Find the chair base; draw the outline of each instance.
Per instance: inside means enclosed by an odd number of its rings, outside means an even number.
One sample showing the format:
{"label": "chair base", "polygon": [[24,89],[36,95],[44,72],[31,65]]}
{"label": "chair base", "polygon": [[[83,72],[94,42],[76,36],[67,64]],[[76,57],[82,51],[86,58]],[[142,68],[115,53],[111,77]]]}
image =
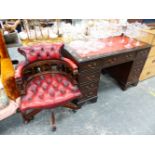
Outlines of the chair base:
{"label": "chair base", "polygon": [[[25,124],[27,124],[32,120],[33,120],[35,115],[42,111],[42,109],[35,109],[30,112],[29,113],[23,112],[21,114],[23,118]],[[77,110],[81,108],[81,107],[75,104],[71,103],[67,103],[64,105],[62,106],[66,108],[72,109],[72,110],[75,114],[76,110]],[[51,117],[51,121],[52,131],[56,131],[57,127],[56,129],[56,124],[55,115],[53,111],[52,110]]]}
{"label": "chair base", "polygon": [[52,131],[56,131],[56,124],[55,115],[53,111],[52,110],[51,117],[52,127]]}
{"label": "chair base", "polygon": [[35,118],[33,117],[41,111],[43,110],[41,109],[36,109],[34,110],[30,111],[32,112],[26,113],[27,112],[23,113],[24,112],[21,113],[25,124],[29,123],[29,122]]}

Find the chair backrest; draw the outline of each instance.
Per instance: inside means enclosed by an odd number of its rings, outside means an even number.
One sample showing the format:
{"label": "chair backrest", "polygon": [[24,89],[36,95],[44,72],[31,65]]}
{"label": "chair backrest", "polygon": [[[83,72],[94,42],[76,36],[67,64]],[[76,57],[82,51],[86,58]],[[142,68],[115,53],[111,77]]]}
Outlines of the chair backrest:
{"label": "chair backrest", "polygon": [[60,52],[63,46],[63,44],[61,43],[55,43],[51,44],[47,43],[42,43],[44,44],[39,44],[31,46],[23,47],[19,48],[18,50],[21,54],[25,56],[27,63],[31,63],[35,61],[42,60],[59,59],[60,59],[61,55]]}
{"label": "chair backrest", "polygon": [[26,60],[26,64],[22,69],[22,79],[18,79],[17,82],[18,83],[20,84],[20,87],[18,87],[20,90],[20,94],[23,95],[25,94],[27,84],[34,78],[38,76],[41,76],[45,74],[62,74],[66,76],[72,81],[73,81],[72,75],[72,70],[68,64],[69,63],[67,63],[60,58],[62,58],[60,52],[63,46],[63,44],[41,44],[43,45],[38,45],[29,47],[25,47],[19,48],[19,52],[23,54],[25,56]]}

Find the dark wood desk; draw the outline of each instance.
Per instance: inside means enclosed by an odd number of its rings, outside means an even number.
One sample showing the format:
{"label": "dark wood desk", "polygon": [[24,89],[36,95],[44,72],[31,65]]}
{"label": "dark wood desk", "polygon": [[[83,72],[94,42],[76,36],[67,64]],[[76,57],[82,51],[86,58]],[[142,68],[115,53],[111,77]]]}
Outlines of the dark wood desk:
{"label": "dark wood desk", "polygon": [[[151,46],[147,44],[141,42],[139,46],[136,46],[136,42],[137,41],[133,40],[131,48],[127,48],[123,47],[127,44],[129,38],[124,38],[127,40],[123,43],[120,43],[122,38],[120,37],[117,37],[113,38],[113,46],[111,47],[106,47],[98,51],[92,52],[88,54],[79,54],[76,50],[72,48],[68,45],[67,44],[62,52],[63,55],[71,59],[78,65],[79,69],[79,73],[77,79],[78,80],[80,89],[83,94],[83,96],[78,102],[79,104],[83,104],[84,102],[89,101],[96,102],[97,100],[98,87],[100,79],[100,74],[103,69],[104,69],[117,80],[123,90],[127,89],[129,86],[133,85],[137,85],[139,81],[139,77],[143,68]],[[104,39],[103,42],[106,43],[110,40],[108,40]]]}

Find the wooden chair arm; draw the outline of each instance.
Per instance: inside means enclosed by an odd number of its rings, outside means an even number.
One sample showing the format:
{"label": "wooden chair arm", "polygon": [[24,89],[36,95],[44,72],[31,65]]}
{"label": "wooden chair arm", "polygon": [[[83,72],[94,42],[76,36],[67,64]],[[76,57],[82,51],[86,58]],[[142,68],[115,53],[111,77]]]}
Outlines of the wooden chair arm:
{"label": "wooden chair arm", "polygon": [[27,63],[24,61],[23,61],[19,63],[16,69],[15,74],[15,78],[22,78],[22,71],[24,67]]}
{"label": "wooden chair arm", "polygon": [[73,75],[77,75],[78,73],[78,66],[71,60],[67,58],[63,57],[61,59],[67,63],[71,68],[73,72]]}

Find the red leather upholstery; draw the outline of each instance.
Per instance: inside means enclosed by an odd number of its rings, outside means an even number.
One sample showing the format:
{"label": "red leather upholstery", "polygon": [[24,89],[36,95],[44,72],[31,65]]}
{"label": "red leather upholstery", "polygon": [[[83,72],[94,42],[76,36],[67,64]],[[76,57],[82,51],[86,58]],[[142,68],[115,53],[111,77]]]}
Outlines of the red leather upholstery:
{"label": "red leather upholstery", "polygon": [[73,61],[67,58],[63,57],[61,59],[67,63],[73,70],[77,69],[78,67]]}
{"label": "red leather upholstery", "polygon": [[31,80],[27,86],[26,91],[26,95],[21,98],[20,110],[23,111],[34,108],[52,108],[63,105],[64,104],[80,96],[81,94],[77,86],[75,86],[71,83],[67,77],[61,74],[47,74],[37,77],[36,77],[32,80]]}
{"label": "red leather upholstery", "polygon": [[29,62],[33,62],[37,60],[41,60],[54,59],[60,59],[61,55],[60,56],[60,51],[63,45],[62,43],[47,44],[47,43],[45,44],[41,44],[35,45],[28,47],[22,47],[18,49],[19,52],[25,56],[27,61]]}
{"label": "red leather upholstery", "polygon": [[[26,86],[26,94],[22,96],[21,97],[21,102],[19,107],[20,111],[24,113],[24,111],[31,109],[36,109],[53,108],[58,106],[62,106],[68,102],[73,100],[81,96],[81,93],[79,89],[76,85],[71,83],[71,82],[67,76],[59,73],[55,74],[50,73],[46,74],[41,74],[36,77],[35,77],[30,81],[26,81],[28,82]],[[22,71],[25,65],[27,65],[36,61],[39,60],[58,59],[62,60],[68,64],[73,71],[73,73],[76,73],[77,69],[77,65],[69,59],[61,57],[60,51],[63,45],[63,44],[59,43],[51,44],[47,44],[43,43],[45,44],[34,45],[36,46],[25,47],[19,48],[19,52],[25,56],[27,61],[23,62],[19,64],[16,71],[15,78],[25,78],[23,77],[22,76]]]}
{"label": "red leather upholstery", "polygon": [[[139,42],[139,45],[135,44],[137,43],[137,41],[133,39],[131,41],[130,38],[121,36],[115,36],[117,37],[113,37],[101,39],[97,40],[102,44],[106,46],[102,46],[104,47],[98,49],[97,45],[96,47],[97,48],[89,51],[87,51],[87,48],[89,48],[89,46],[87,47],[84,46],[84,49],[81,50],[81,47],[84,45],[80,45],[80,42],[78,46],[76,45],[75,47],[71,47],[72,51],[73,49],[77,56],[77,57],[81,58],[85,58],[97,56],[105,54],[118,52],[118,51],[126,49],[126,45],[129,43],[130,43],[131,47],[130,46],[131,49],[136,47],[139,46],[143,46],[144,44],[143,42]],[[108,46],[109,41],[110,42],[112,42],[112,46]],[[122,43],[122,38],[125,41],[123,42]],[[79,51],[80,49],[80,53]]]}
{"label": "red leather upholstery", "polygon": [[27,63],[24,61],[23,61],[19,63],[16,70],[15,71],[15,78],[21,78],[22,76],[22,70]]}

